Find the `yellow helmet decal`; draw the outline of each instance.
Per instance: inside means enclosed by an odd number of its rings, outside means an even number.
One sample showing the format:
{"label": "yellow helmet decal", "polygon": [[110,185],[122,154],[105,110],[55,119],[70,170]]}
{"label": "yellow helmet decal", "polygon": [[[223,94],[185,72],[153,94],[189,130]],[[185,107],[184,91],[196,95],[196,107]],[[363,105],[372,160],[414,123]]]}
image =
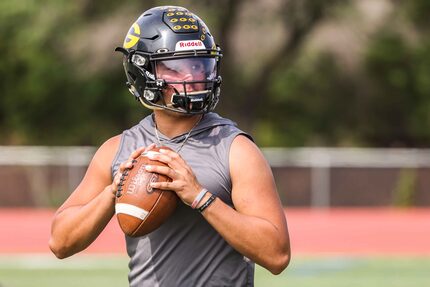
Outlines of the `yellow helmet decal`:
{"label": "yellow helmet decal", "polygon": [[131,48],[131,47],[135,46],[139,39],[140,33],[140,28],[138,24],[136,23],[134,23],[130,29],[124,41],[123,47],[127,49]]}
{"label": "yellow helmet decal", "polygon": [[179,33],[185,32],[183,33],[198,32],[199,30],[199,24],[197,19],[196,16],[189,12],[174,10],[175,11],[170,11],[164,14],[163,17],[164,22],[175,32],[181,32]]}

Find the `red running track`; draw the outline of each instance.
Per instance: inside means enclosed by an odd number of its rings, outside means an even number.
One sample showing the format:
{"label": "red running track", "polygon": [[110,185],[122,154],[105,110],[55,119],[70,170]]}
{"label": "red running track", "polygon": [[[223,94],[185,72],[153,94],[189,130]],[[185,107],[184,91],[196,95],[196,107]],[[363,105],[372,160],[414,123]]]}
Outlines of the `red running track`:
{"label": "red running track", "polygon": [[363,255],[415,255],[430,256],[430,209],[369,209],[291,209],[286,211],[290,232],[292,251],[298,253],[316,254],[321,253],[333,253]]}
{"label": "red running track", "polygon": [[[307,209],[287,208],[286,212],[291,240],[292,254],[325,254],[384,255],[417,255],[430,256],[430,209],[381,209],[377,208],[343,209]],[[50,232],[50,225],[53,214],[53,210],[37,209],[0,209],[0,253],[40,253],[49,252],[48,243]],[[125,253],[125,247],[124,238],[117,224],[116,219],[113,219],[95,242],[84,252],[91,253]]]}

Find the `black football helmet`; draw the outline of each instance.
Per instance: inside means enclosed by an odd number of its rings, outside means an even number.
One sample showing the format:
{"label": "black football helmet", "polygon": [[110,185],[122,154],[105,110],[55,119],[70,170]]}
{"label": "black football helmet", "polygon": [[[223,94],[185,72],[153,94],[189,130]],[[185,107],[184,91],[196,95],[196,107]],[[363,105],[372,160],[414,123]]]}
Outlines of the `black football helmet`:
{"label": "black football helmet", "polygon": [[[199,114],[208,112],[214,109],[219,99],[221,80],[219,73],[220,60],[222,56],[220,48],[216,44],[208,28],[200,18],[183,7],[171,6],[163,6],[150,9],[143,13],[130,28],[122,46],[114,49],[124,54],[123,63],[127,79],[127,85],[131,93],[145,106],[151,109],[163,109],[188,114]],[[172,92],[171,103],[166,103],[162,93],[168,89]]]}

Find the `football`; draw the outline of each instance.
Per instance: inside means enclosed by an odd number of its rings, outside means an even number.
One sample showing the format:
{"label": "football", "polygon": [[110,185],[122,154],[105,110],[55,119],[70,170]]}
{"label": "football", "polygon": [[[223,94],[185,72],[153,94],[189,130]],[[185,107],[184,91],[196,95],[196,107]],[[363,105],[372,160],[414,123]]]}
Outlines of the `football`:
{"label": "football", "polygon": [[136,237],[145,235],[153,231],[159,227],[171,216],[175,209],[179,198],[173,191],[169,191],[151,188],[150,182],[171,181],[171,179],[163,175],[146,171],[145,165],[156,165],[167,166],[163,163],[158,161],[151,160],[146,156],[151,153],[158,153],[160,148],[169,149],[168,147],[157,147],[144,153],[134,161],[134,166],[130,169],[126,169],[121,178],[116,195],[115,211],[120,227],[125,234],[132,237]]}

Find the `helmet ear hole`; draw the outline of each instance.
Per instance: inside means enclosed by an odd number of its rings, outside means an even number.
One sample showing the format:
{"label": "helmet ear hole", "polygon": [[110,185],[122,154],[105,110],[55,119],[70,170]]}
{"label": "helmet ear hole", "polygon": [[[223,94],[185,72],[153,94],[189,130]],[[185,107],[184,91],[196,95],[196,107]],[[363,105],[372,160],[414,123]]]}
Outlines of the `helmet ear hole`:
{"label": "helmet ear hole", "polygon": [[160,92],[156,91],[148,90],[146,88],[143,94],[143,97],[148,101],[152,103],[155,103],[159,101],[160,97]]}

